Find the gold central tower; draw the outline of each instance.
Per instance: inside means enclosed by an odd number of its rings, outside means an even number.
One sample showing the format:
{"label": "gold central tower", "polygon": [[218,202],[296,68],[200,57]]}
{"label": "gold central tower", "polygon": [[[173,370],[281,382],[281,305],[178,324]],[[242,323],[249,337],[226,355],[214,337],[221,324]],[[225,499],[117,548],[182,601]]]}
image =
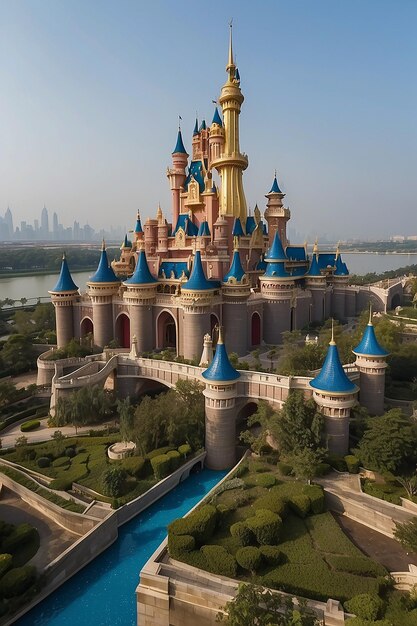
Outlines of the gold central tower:
{"label": "gold central tower", "polygon": [[247,217],[247,206],[243,186],[242,175],[248,164],[248,157],[240,152],[239,139],[239,116],[244,97],[240,89],[240,77],[233,59],[232,36],[232,29],[230,25],[229,57],[226,68],[228,78],[221,91],[219,102],[222,108],[225,133],[224,149],[219,158],[215,159],[211,164],[218,172],[221,178],[220,203],[219,212],[225,216],[239,217],[244,225]]}

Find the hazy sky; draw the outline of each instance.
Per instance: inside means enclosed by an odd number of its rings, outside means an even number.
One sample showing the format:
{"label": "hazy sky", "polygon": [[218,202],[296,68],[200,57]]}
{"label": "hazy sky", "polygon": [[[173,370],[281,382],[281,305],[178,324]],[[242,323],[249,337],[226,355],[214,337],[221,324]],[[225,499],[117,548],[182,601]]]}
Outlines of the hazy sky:
{"label": "hazy sky", "polygon": [[0,0],[0,215],[10,204],[16,221],[38,217],[44,203],[67,226],[77,219],[98,229],[113,224],[133,224],[138,207],[145,218],[155,212],[158,201],[167,212],[170,207],[170,192],[165,173],[176,138],[178,114],[182,115],[183,138],[189,153],[196,110],[210,122],[213,104],[226,77],[228,21],[234,17],[234,43],[245,101],[241,113],[241,148],[250,156],[244,182],[248,203],[264,209],[264,194],[269,191],[275,167],[292,214],[291,226],[312,237],[322,231],[336,238],[417,232],[417,0],[212,0],[206,3],[170,0]]}

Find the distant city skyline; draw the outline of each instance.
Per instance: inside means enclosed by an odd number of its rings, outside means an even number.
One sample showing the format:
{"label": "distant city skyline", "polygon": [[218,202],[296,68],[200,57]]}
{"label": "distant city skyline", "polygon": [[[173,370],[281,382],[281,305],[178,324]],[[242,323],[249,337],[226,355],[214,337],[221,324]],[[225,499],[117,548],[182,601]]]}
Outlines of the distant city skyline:
{"label": "distant city skyline", "polygon": [[245,98],[241,118],[242,149],[249,155],[249,167],[243,178],[249,206],[265,209],[264,196],[269,190],[275,168],[291,212],[294,229],[311,240],[320,232],[332,239],[379,238],[415,232],[417,141],[415,117],[417,94],[415,75],[417,3],[407,0],[372,0],[338,3],[328,0],[289,2],[267,0],[256,7],[248,3],[213,1],[206,16],[197,16],[195,4],[181,0],[175,3],[158,0],[152,3],[101,1],[58,3],[54,0],[25,0],[0,6],[1,94],[0,215],[10,206],[16,222],[33,223],[44,203],[72,221],[94,224],[97,232],[113,223],[131,225],[139,208],[143,219],[154,215],[159,201],[164,210],[170,206],[170,192],[165,173],[175,141],[178,115],[182,117],[184,142],[189,153],[195,116],[212,118],[206,103],[216,98],[225,79],[228,19],[234,17],[235,45]]}

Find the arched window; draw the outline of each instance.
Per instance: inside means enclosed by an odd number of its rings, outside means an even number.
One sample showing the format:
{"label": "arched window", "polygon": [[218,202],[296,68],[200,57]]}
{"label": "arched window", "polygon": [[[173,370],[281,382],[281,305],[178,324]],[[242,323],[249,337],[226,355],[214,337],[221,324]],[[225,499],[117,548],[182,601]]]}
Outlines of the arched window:
{"label": "arched window", "polygon": [[252,316],[251,323],[251,345],[254,346],[260,345],[261,341],[261,320],[259,315],[256,311]]}

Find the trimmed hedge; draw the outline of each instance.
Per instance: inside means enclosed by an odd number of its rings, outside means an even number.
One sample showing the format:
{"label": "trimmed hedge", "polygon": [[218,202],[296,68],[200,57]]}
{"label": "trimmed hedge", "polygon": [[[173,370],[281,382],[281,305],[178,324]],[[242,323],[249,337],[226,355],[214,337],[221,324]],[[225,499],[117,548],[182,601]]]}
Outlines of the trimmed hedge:
{"label": "trimmed hedge", "polygon": [[11,569],[12,565],[13,558],[11,554],[5,553],[7,554],[0,554],[0,578],[9,570]]}
{"label": "trimmed hedge", "polygon": [[76,456],[76,451],[74,447],[67,447],[64,452],[65,456],[72,458]]}
{"label": "trimmed hedge", "polygon": [[279,472],[284,476],[288,476],[292,473],[293,469],[292,466],[286,463],[282,462],[278,462],[277,465]]}
{"label": "trimmed hedge", "polygon": [[276,482],[276,479],[274,475],[266,473],[261,473],[257,478],[257,482],[258,486],[265,488],[270,488],[274,486]]}
{"label": "trimmed hedge", "polygon": [[195,538],[191,535],[180,535],[180,536],[170,533],[168,536],[168,551],[170,556],[174,558],[181,558],[184,553],[192,552],[195,548]]}
{"label": "trimmed hedge", "polygon": [[316,465],[314,476],[317,477],[321,477],[327,475],[332,469],[331,465],[329,463],[325,463],[323,462]]}
{"label": "trimmed hedge", "polygon": [[170,451],[175,450],[175,448],[171,446],[165,446],[151,451],[145,455],[145,458],[149,460],[153,459],[153,458],[161,455],[165,455],[166,453]]}
{"label": "trimmed hedge", "polygon": [[64,477],[66,478],[57,478],[51,481],[49,485],[49,488],[53,490],[60,491],[68,491],[72,489],[73,478],[69,477],[68,478]]}
{"label": "trimmed hedge", "polygon": [[181,463],[181,456],[180,454],[177,450],[167,451],[166,455],[170,460],[170,472],[177,470]]}
{"label": "trimmed hedge", "polygon": [[52,466],[55,468],[58,468],[70,465],[71,461],[69,457],[67,456],[63,456],[59,457],[52,462]]}
{"label": "trimmed hedge", "polygon": [[31,417],[36,415],[36,411],[40,409],[49,410],[49,405],[47,404],[32,406],[28,408],[16,413],[5,419],[0,422],[0,431],[10,425],[27,417]]}
{"label": "trimmed hedge", "polygon": [[249,528],[254,534],[258,543],[262,545],[274,544],[278,543],[282,522],[281,518],[276,514],[268,510],[262,509],[256,510],[256,515],[247,519],[246,523]]}
{"label": "trimmed hedge", "polygon": [[328,554],[325,558],[329,565],[336,570],[366,576],[376,577],[381,576],[386,576],[388,571],[380,564],[373,561],[371,559],[364,556],[345,556]]}
{"label": "trimmed hedge", "polygon": [[291,510],[298,516],[302,518],[306,517],[310,511],[310,498],[306,495],[299,494],[301,495],[293,495],[288,499],[288,503]]}
{"label": "trimmed hedge", "polygon": [[40,427],[40,421],[38,420],[31,420],[21,424],[20,428],[21,432],[29,432],[35,430]]}
{"label": "trimmed hedge", "polygon": [[159,455],[153,456],[150,460],[153,471],[156,479],[160,480],[169,475],[171,468],[171,459],[165,454],[161,454]]}
{"label": "trimmed hedge", "polygon": [[37,464],[39,468],[46,468],[50,467],[51,463],[51,461],[49,457],[41,457],[37,460]]}
{"label": "trimmed hedge", "polygon": [[286,499],[281,495],[277,492],[272,491],[266,495],[262,496],[256,500],[253,504],[253,508],[256,510],[262,509],[271,511],[279,515],[283,519],[287,514],[288,508]]}
{"label": "trimmed hedge", "polygon": [[230,526],[230,532],[231,536],[238,540],[239,543],[243,546],[248,546],[254,542],[254,536],[252,532],[245,522],[236,522]]}
{"label": "trimmed hedge", "polygon": [[325,498],[323,490],[321,486],[317,485],[306,485],[303,489],[303,494],[307,496],[310,501],[310,509],[312,514],[319,514],[325,512]]}
{"label": "trimmed hedge", "polygon": [[22,523],[14,528],[14,529],[7,537],[2,540],[1,549],[6,553],[14,553],[18,547],[36,538],[38,534],[36,529],[31,525],[26,523]]}
{"label": "trimmed hedge", "polygon": [[360,461],[356,456],[352,455],[346,455],[348,456],[343,457],[347,467],[347,471],[352,474],[358,474],[359,472],[360,465]]}
{"label": "trimmed hedge", "polygon": [[330,464],[333,468],[340,472],[346,472],[347,470],[347,466],[344,457],[337,455],[338,454],[329,453],[326,458],[326,462]]}
{"label": "trimmed hedge", "polygon": [[238,549],[236,553],[236,560],[239,565],[244,569],[249,571],[252,573],[256,572],[260,567],[262,563],[262,555],[258,547],[251,546],[247,546]]}
{"label": "trimmed hedge", "polygon": [[141,477],[145,475],[145,469],[147,464],[146,460],[142,457],[138,456],[131,456],[122,460],[121,465],[126,471],[128,474],[137,478]]}
{"label": "trimmed hedge", "polygon": [[176,535],[192,535],[197,543],[201,545],[209,541],[215,529],[217,518],[217,512],[215,507],[211,505],[204,505],[185,518],[181,518],[173,521],[168,527],[168,533]]}
{"label": "trimmed hedge", "polygon": [[224,547],[217,545],[204,545],[200,550],[207,560],[209,570],[213,573],[234,578],[237,572],[237,565],[236,560]]}
{"label": "trimmed hedge", "polygon": [[36,569],[34,566],[26,565],[26,566],[15,568],[8,571],[0,580],[0,594],[6,598],[11,598],[22,594],[36,581]]}
{"label": "trimmed hedge", "polygon": [[178,451],[182,456],[187,457],[192,451],[192,449],[190,445],[186,443],[187,444],[183,444],[178,447]]}
{"label": "trimmed hedge", "polygon": [[283,560],[284,556],[280,549],[276,546],[268,545],[261,545],[259,550],[265,562],[269,565],[275,565],[280,564]]}
{"label": "trimmed hedge", "polygon": [[363,594],[359,594],[355,596],[350,600],[346,602],[344,606],[349,612],[353,613],[358,617],[367,620],[375,620],[382,615],[383,603],[382,599],[375,595],[365,593]]}

